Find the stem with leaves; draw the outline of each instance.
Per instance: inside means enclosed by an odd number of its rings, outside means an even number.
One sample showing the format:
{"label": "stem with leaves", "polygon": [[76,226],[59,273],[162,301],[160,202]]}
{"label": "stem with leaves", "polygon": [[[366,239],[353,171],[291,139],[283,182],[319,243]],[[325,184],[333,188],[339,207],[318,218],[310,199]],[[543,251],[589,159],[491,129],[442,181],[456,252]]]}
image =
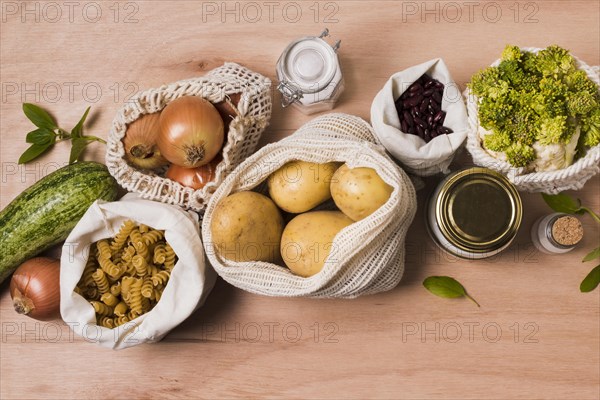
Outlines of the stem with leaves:
{"label": "stem with leaves", "polygon": [[70,140],[71,142],[71,148],[69,160],[69,164],[76,162],[80,157],[86,146],[91,142],[96,141],[106,144],[106,141],[98,137],[89,135],[83,135],[83,126],[88,115],[90,107],[88,107],[76,126],[70,132],[58,127],[53,117],[43,109],[33,104],[27,103],[23,103],[23,111],[26,116],[37,128],[26,135],[26,142],[32,144],[19,158],[19,164],[27,163],[35,159],[48,151],[56,142]]}
{"label": "stem with leaves", "polygon": [[[577,200],[563,193],[555,195],[550,195],[542,194],[545,201],[554,211],[569,214],[573,214],[582,215],[586,213],[590,215],[596,222],[600,223],[600,216],[588,207],[582,206],[581,202],[578,198]],[[589,292],[594,290],[600,283],[600,265],[597,265],[584,279],[580,285],[580,292]],[[588,262],[600,258],[600,246],[594,249],[583,258],[582,262]]]}

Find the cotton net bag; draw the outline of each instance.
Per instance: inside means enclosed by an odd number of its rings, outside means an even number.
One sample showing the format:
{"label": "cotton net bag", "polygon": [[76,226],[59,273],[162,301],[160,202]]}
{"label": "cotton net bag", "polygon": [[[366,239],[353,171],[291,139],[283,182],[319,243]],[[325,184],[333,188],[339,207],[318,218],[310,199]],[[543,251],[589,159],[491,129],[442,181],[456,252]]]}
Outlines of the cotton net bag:
{"label": "cotton net bag", "polygon": [[[449,173],[448,168],[456,153],[462,146],[467,136],[469,129],[466,110],[459,87],[452,78],[444,60],[437,58],[407,69],[392,75],[381,90],[376,96],[371,106],[371,120],[376,136],[385,147],[405,168],[408,172],[420,176],[429,176],[441,173]],[[402,132],[400,120],[395,107],[395,101],[416,81],[425,73],[444,84],[444,90],[441,109],[447,113],[443,125],[453,130],[451,134],[437,136],[427,143],[417,135]]]}
{"label": "cotton net bag", "polygon": [[[200,237],[197,213],[183,211],[178,207],[142,199],[137,194],[128,194],[119,201],[113,202],[96,201],[87,211],[68,237],[62,250],[60,278],[61,306],[61,316],[74,332],[83,337],[86,341],[96,343],[103,347],[114,349],[122,349],[149,342],[157,342],[203,304],[215,283],[216,274],[205,261],[205,255]],[[74,291],[82,276],[89,256],[91,244],[100,240],[114,237],[126,220],[131,220],[165,232],[165,240],[170,244],[178,258],[174,268],[158,302],[151,310],[124,324],[111,329],[97,325],[95,310],[86,298]]]}
{"label": "cotton net bag", "polygon": [[[138,193],[145,198],[179,206],[199,212],[203,210],[209,198],[228,173],[255,150],[263,131],[268,125],[271,114],[271,80],[236,63],[226,63],[202,77],[182,80],[142,92],[133,97],[120,109],[115,117],[108,139],[106,159],[106,165],[119,184],[129,191]],[[164,177],[164,171],[156,173],[135,168],[125,161],[125,152],[122,140],[126,134],[128,125],[144,115],[160,111],[170,102],[182,96],[198,96],[204,98],[214,104],[226,101],[236,114],[230,121],[225,121],[229,126],[224,146],[222,152],[223,160],[217,165],[214,179],[201,189],[196,190]]]}
{"label": "cotton net bag", "polygon": [[[343,114],[330,114],[309,122],[290,137],[262,148],[232,172],[214,194],[206,209],[202,226],[203,239],[209,261],[221,277],[236,287],[258,294],[283,297],[348,298],[390,290],[398,284],[404,273],[405,237],[416,210],[415,190],[407,175],[387,156],[384,149],[376,143],[371,127],[360,118]],[[229,195],[238,191],[255,190],[268,195],[265,182],[269,175],[288,162],[294,160],[321,163],[336,161],[345,162],[351,167],[373,167],[384,181],[393,187],[393,192],[388,201],[370,216],[347,227],[337,234],[332,245],[332,250],[321,272],[309,278],[297,276],[284,266],[266,262],[235,262],[221,257],[214,251],[210,226],[216,206]],[[333,202],[328,202],[317,209],[334,209]]]}

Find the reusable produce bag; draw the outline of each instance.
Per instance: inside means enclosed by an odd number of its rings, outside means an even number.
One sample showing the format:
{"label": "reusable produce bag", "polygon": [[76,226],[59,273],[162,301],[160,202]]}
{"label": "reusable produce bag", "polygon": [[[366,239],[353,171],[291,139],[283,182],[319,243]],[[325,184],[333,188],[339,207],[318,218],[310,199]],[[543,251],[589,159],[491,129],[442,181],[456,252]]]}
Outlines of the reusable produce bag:
{"label": "reusable produce bag", "polygon": [[[118,112],[114,119],[112,128],[109,134],[106,157],[106,165],[119,184],[129,191],[138,193],[145,198],[179,206],[201,212],[211,195],[224,178],[227,172],[231,170],[248,156],[253,153],[264,129],[268,126],[271,114],[271,81],[267,78],[235,63],[225,63],[224,65],[209,72],[206,76],[174,82],[155,89],[150,89],[138,94],[128,101]],[[223,159],[217,166],[214,180],[198,190],[184,186],[157,173],[138,169],[128,164],[125,159],[125,152],[122,140],[126,133],[128,125],[143,115],[160,111],[170,102],[182,96],[200,96],[215,104],[239,93],[240,99],[236,106],[238,114],[231,122],[225,121],[230,126],[222,152]]]}
{"label": "reusable produce bag", "polygon": [[[555,171],[535,172],[527,172],[525,168],[515,168],[506,161],[493,157],[482,145],[484,131],[479,124],[478,111],[478,100],[467,88],[463,94],[466,99],[468,115],[468,122],[470,127],[466,146],[476,165],[487,167],[505,175],[520,191],[531,192],[543,192],[549,194],[555,194],[568,190],[580,190],[586,182],[600,171],[600,144],[588,150],[585,156],[580,158],[570,166]],[[597,85],[600,92],[600,66],[590,66],[573,55],[579,69],[584,71],[590,79]],[[538,48],[521,48],[521,50],[536,53],[544,49]],[[490,66],[498,66],[502,60],[498,59]]]}
{"label": "reusable produce bag", "polygon": [[[235,169],[215,192],[206,209],[202,226],[202,233],[209,261],[221,277],[235,286],[251,292],[270,296],[303,297],[329,297],[350,298],[390,290],[398,284],[404,272],[404,240],[416,210],[416,198],[414,188],[406,174],[387,156],[383,147],[374,143],[375,139],[371,127],[360,118],[343,114],[330,114],[309,122],[291,136],[261,149]],[[335,161],[345,162],[351,167],[373,167],[384,181],[393,187],[393,193],[385,204],[371,215],[345,228],[335,237],[331,252],[322,271],[313,276],[306,278],[295,275],[285,266],[264,262],[235,262],[221,257],[214,251],[210,227],[217,204],[234,192],[256,189],[267,194],[264,182],[271,173],[293,159],[319,163]],[[331,202],[316,208],[321,209],[334,209]]]}
{"label": "reusable produce bag", "polygon": [[[215,283],[216,274],[205,262],[205,255],[199,233],[198,218],[196,214],[183,211],[177,207],[142,199],[136,195],[128,194],[122,200],[115,202],[96,201],[87,211],[66,240],[61,257],[60,286],[61,298],[61,316],[74,332],[91,342],[95,342],[104,347],[115,349],[123,349],[147,342],[155,342],[161,340],[168,332],[186,319],[194,310],[202,305]],[[123,325],[110,329],[96,325],[95,311],[91,304],[74,290],[82,275],[88,258],[91,244],[105,238],[112,238],[127,219],[147,225],[155,229],[165,230],[165,239],[172,247],[178,258],[167,285],[159,301],[150,311]]]}
{"label": "reusable produce bag", "polygon": [[[453,80],[448,69],[443,60],[438,58],[407,69],[392,75],[381,90],[376,96],[371,107],[371,120],[376,136],[385,147],[405,168],[408,172],[420,176],[428,176],[448,172],[448,167],[458,149],[463,145],[468,133],[467,114],[458,85]],[[402,132],[400,128],[400,120],[395,107],[395,102],[414,82],[420,78],[423,74],[427,74],[445,85],[441,109],[447,112],[443,125],[454,130],[451,134],[437,136],[428,143],[416,135]]]}

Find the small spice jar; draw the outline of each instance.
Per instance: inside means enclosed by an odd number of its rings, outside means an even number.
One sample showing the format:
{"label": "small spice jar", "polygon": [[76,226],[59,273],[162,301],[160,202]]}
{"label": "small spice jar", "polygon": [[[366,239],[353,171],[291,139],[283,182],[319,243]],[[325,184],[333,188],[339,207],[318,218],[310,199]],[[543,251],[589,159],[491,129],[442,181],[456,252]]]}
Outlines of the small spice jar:
{"label": "small spice jar", "polygon": [[323,38],[329,36],[329,30],[325,29],[320,36],[309,36],[298,39],[289,44],[283,52],[277,63],[276,71],[279,82],[278,89],[282,95],[282,107],[293,105],[305,114],[309,114],[332,109],[344,88],[344,81],[337,54],[341,41],[337,41],[333,46],[326,42]]}
{"label": "small spice jar", "polygon": [[547,254],[559,254],[571,251],[583,238],[583,228],[579,219],[571,215],[560,213],[554,213],[540,218],[532,225],[531,235],[532,241],[535,247],[540,251]]}
{"label": "small spice jar", "polygon": [[460,170],[449,175],[439,184],[430,198],[427,209],[427,225],[430,235],[436,244],[445,251],[460,258],[471,259],[480,259],[493,256],[509,246],[518,232],[522,218],[522,203],[516,188],[502,175],[489,169],[480,167]]}

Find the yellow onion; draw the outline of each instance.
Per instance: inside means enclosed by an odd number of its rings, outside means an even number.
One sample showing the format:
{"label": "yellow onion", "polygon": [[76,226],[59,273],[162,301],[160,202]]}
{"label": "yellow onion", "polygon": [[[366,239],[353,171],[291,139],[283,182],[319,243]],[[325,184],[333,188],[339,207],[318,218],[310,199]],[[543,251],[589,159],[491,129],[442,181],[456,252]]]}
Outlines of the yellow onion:
{"label": "yellow onion", "polygon": [[168,162],[161,154],[156,143],[160,130],[160,113],[154,113],[150,114],[146,114],[130,124],[123,139],[126,160],[135,166],[145,169],[156,169],[168,164]]}
{"label": "yellow onion", "polygon": [[43,257],[38,257],[26,261],[17,268],[12,277],[10,284],[10,292],[14,308],[17,313],[26,315],[37,320],[51,320],[60,317],[60,262],[54,259]]}
{"label": "yellow onion", "polygon": [[181,184],[181,185],[198,190],[204,187],[208,183],[214,180],[216,176],[216,170],[217,166],[222,160],[222,156],[217,156],[207,164],[196,168],[185,168],[172,163],[166,173],[166,177]]}
{"label": "yellow onion", "polygon": [[184,96],[173,101],[164,108],[160,117],[160,132],[157,143],[162,155],[173,164],[187,168],[195,168],[207,164],[220,152],[224,139],[224,123],[218,111],[210,102],[202,98],[194,96]]}

